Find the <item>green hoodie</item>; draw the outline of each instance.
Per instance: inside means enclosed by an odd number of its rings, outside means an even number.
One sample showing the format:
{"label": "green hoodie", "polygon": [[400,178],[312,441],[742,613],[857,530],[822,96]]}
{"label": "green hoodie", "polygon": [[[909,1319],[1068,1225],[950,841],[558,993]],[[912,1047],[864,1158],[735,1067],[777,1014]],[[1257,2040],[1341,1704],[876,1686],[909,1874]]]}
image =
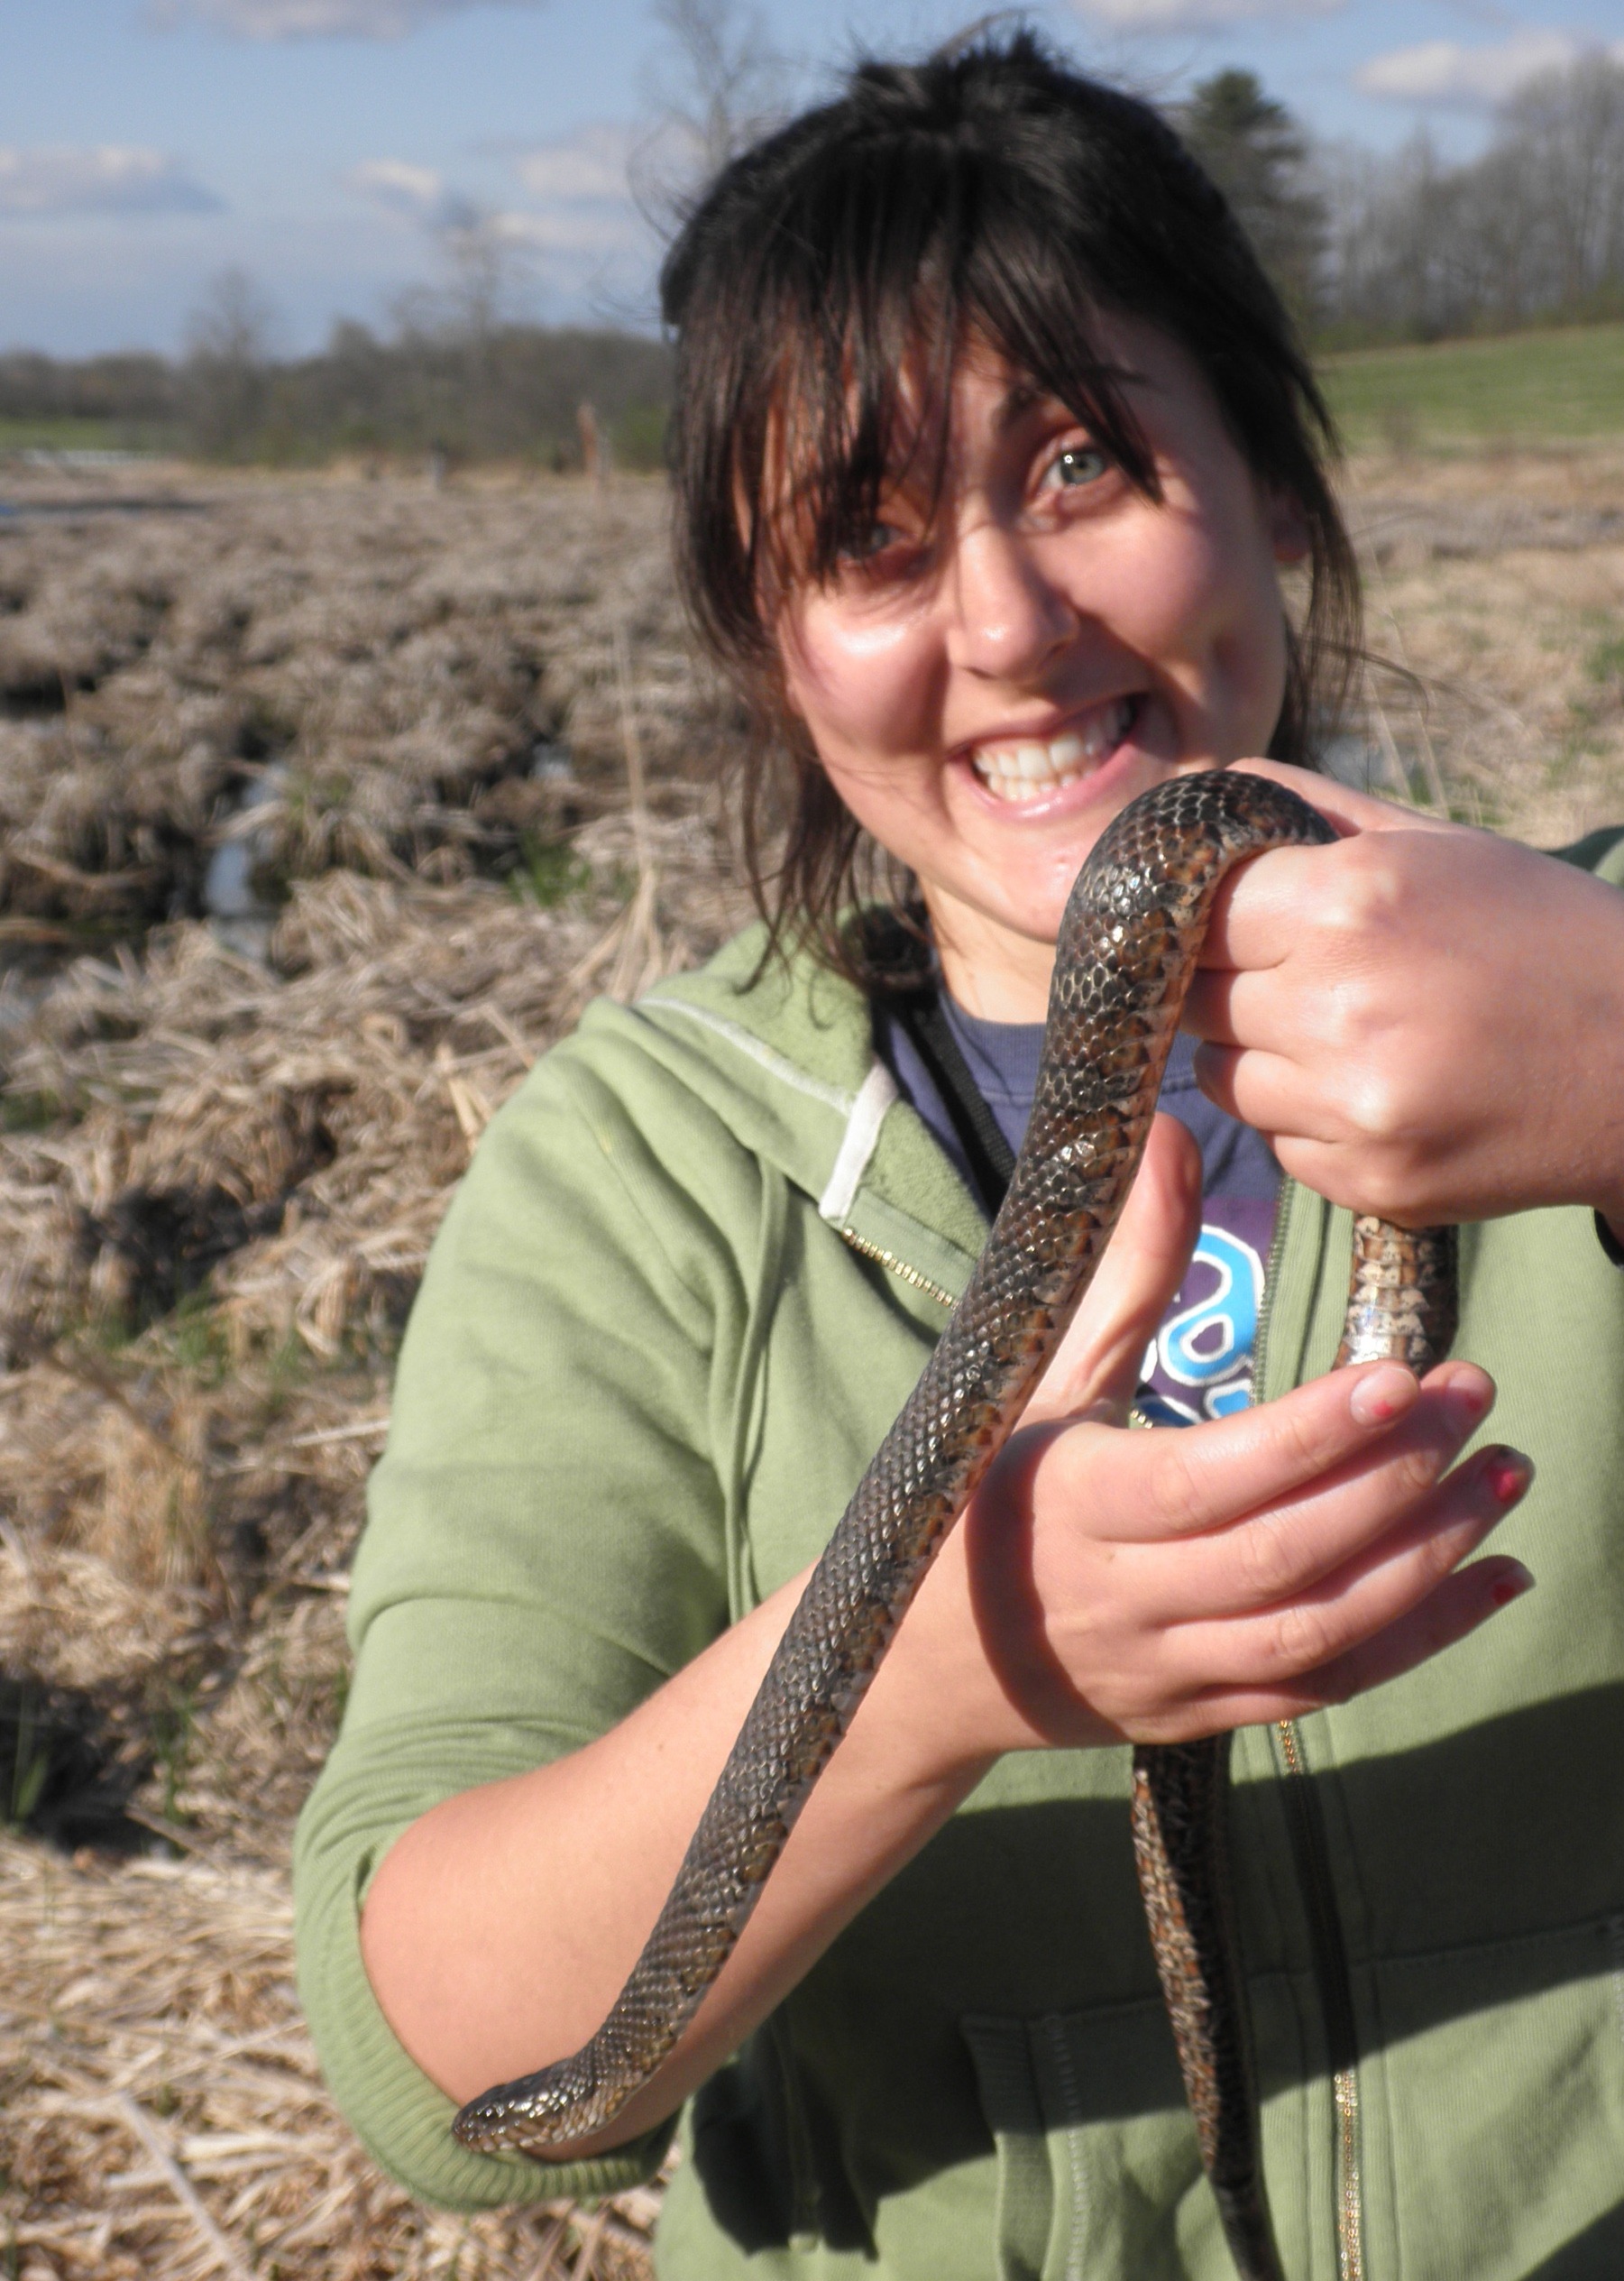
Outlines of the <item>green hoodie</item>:
{"label": "green hoodie", "polygon": [[[748,986],[759,943],[747,937],[700,973],[664,983],[633,1008],[597,1005],[491,1123],[437,1240],[401,1357],[393,1425],[355,1567],[350,1620],[357,1665],[342,1734],[299,1825],[297,1867],[302,1994],[333,2089],[376,2157],[426,2200],[460,2207],[607,2192],[652,2173],[664,2131],[610,2157],[560,2166],[466,2153],[449,2136],[452,2108],[398,2046],[369,1991],[356,1928],[368,1880],[396,1835],[445,1796],[525,1770],[593,1739],[817,1553],[940,1331],[986,1233],[977,1207],[875,1058],[860,996],[804,964]],[[1462,1352],[1500,1384],[1491,1433],[1532,1453],[1537,1483],[1494,1541],[1534,1569],[1539,1589],[1421,1670],[1289,1730],[1249,1729],[1236,1740],[1233,1850],[1262,2092],[1269,2194],[1290,2281],[1616,2281],[1624,2266],[1624,1293],[1586,1211],[1546,1209],[1463,1232]],[[693,2102],[656,2253],[669,2281],[766,2274],[932,2281],[1234,2281],[1180,2092],[1131,1867],[1126,1750],[1011,1754],[840,1937],[746,2049]],[[1260,1379],[1265,1399],[1330,1366],[1347,1281],[1348,1216],[1289,1186],[1281,1209]],[[1624,841],[1583,853],[1624,884]]]}

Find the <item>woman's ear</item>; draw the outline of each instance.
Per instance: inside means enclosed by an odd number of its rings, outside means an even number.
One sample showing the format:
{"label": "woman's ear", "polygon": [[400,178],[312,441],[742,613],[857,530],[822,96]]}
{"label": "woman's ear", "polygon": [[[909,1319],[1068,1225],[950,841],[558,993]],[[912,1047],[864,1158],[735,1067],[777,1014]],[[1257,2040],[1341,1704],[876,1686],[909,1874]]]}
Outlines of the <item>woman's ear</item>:
{"label": "woman's ear", "polygon": [[1312,547],[1307,518],[1296,495],[1285,492],[1272,492],[1268,495],[1267,516],[1274,558],[1280,567],[1296,567],[1307,558]]}

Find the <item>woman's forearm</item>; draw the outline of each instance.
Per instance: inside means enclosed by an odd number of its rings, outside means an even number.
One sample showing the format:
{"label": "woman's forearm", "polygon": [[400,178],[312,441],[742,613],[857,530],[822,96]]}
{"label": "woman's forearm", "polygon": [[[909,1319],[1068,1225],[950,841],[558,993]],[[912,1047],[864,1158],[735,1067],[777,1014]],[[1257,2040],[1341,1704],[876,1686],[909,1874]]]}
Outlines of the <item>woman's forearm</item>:
{"label": "woman's forearm", "polygon": [[[775,1593],[601,1740],[549,1766],[450,1798],[408,1830],[385,1857],[368,1896],[361,1930],[363,1961],[380,2004],[400,2042],[434,2081],[457,2101],[563,2056],[583,2045],[602,2020],[640,1951],[801,1589],[804,1575]],[[838,1932],[952,1812],[981,1771],[975,1763],[946,1764],[930,1737],[891,1715],[906,1679],[904,1656],[866,1704],[811,1799],[727,1968],[669,2060],[607,2133],[571,2152],[621,2143],[669,2113],[794,1986]]]}

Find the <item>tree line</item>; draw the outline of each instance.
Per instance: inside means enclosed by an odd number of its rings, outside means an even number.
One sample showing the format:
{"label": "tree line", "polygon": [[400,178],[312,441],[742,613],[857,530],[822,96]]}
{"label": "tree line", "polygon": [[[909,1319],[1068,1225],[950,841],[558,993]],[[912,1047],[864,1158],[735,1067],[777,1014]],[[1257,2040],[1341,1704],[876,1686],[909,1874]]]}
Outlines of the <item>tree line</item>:
{"label": "tree line", "polygon": [[[1314,346],[1327,349],[1624,317],[1624,65],[1599,53],[1529,81],[1501,107],[1482,155],[1452,165],[1422,133],[1394,157],[1317,143],[1251,72],[1226,69],[1199,83],[1173,112],[1174,123],[1225,192]],[[346,453],[525,458],[564,468],[598,447],[632,468],[657,465],[671,372],[665,344],[620,328],[547,328],[511,317],[500,242],[475,224],[446,240],[450,285],[404,302],[389,334],[344,320],[318,354],[275,357],[271,315],[242,272],[215,279],[195,314],[181,357],[133,354],[67,362],[24,351],[0,356],[0,421],[99,421],[212,458],[298,462]],[[665,15],[709,96],[710,110],[687,124],[696,152],[709,166],[767,122],[765,63],[744,45],[729,78],[723,71],[733,0],[662,0]],[[717,96],[736,81],[749,93],[748,117]]]}
{"label": "tree line", "polygon": [[660,464],[671,357],[665,343],[617,328],[548,327],[516,321],[423,323],[407,318],[387,337],[355,321],[339,322],[321,353],[286,360],[271,354],[268,328],[247,279],[230,271],[213,282],[194,317],[187,352],[175,361],[147,354],[59,361],[31,351],[0,354],[0,422],[50,424],[96,421],[108,442],[176,449],[203,458],[292,464],[353,456],[410,455],[446,465],[463,459],[523,459],[560,469],[582,464],[583,404],[592,408],[586,434],[614,464],[644,470]]}
{"label": "tree line", "polygon": [[1487,149],[1474,161],[1448,164],[1424,132],[1397,153],[1379,157],[1351,145],[1317,144],[1249,72],[1225,71],[1199,85],[1176,117],[1188,141],[1225,191],[1314,344],[1320,349],[1511,331],[1531,325],[1624,318],[1624,64],[1598,53],[1531,79],[1500,107]]}

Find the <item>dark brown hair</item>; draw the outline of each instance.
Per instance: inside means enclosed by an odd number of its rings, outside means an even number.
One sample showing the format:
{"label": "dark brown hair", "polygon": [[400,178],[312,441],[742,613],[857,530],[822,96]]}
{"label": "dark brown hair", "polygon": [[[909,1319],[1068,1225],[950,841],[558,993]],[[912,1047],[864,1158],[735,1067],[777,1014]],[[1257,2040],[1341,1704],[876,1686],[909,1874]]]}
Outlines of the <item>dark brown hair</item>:
{"label": "dark brown hair", "polygon": [[[1288,316],[1225,200],[1164,120],[1146,104],[1068,69],[1030,33],[972,36],[915,64],[862,62],[839,100],[806,113],[726,166],[688,218],[661,272],[663,317],[676,335],[676,397],[670,431],[678,575],[701,638],[745,692],[756,727],[741,784],[744,851],[773,948],[808,941],[828,962],[873,988],[885,982],[840,922],[855,893],[865,837],[828,782],[804,730],[785,707],[772,622],[774,600],[801,577],[822,577],[871,529],[900,436],[921,433],[900,400],[904,372],[942,404],[965,342],[979,337],[1067,408],[1148,497],[1161,496],[1150,448],[1096,344],[1102,310],[1151,322],[1192,356],[1254,477],[1299,506],[1309,535],[1310,593],[1270,753],[1307,763],[1311,729],[1335,719],[1358,640],[1358,573],[1325,472],[1335,443],[1329,415]],[[765,854],[787,765],[789,808],[783,855],[769,873]],[[787,477],[798,511],[779,512]]]}

